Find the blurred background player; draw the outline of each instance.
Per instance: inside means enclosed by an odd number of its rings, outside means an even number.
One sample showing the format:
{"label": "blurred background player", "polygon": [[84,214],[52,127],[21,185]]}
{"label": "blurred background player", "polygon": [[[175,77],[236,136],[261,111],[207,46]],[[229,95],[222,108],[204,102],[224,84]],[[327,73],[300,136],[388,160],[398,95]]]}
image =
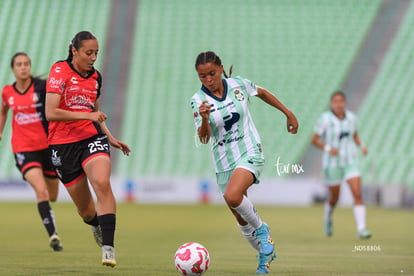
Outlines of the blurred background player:
{"label": "blurred background player", "polygon": [[199,54],[196,60],[195,67],[202,85],[201,89],[193,95],[191,102],[194,115],[194,121],[200,141],[205,144],[211,141],[211,150],[215,167],[218,184],[226,202],[235,217],[244,236],[259,253],[259,262],[256,274],[263,274],[268,273],[270,264],[276,256],[274,252],[274,243],[270,236],[268,225],[262,221],[252,203],[247,196],[247,191],[251,185],[259,183],[259,177],[264,164],[264,158],[259,135],[255,127],[247,105],[250,96],[257,96],[265,102],[283,112],[287,118],[287,128],[290,133],[297,133],[298,123],[293,113],[289,110],[273,95],[265,89],[257,86],[248,80],[240,77],[231,78],[227,77],[220,59],[214,52],[208,51]]}
{"label": "blurred background player", "polygon": [[[66,188],[77,208],[79,214],[86,223],[92,226],[92,230],[97,244],[102,247],[102,264],[112,267],[116,265],[114,246],[114,236],[116,221],[116,204],[110,182],[111,165],[109,144],[121,150],[128,156],[130,150],[127,145],[113,137],[104,122],[108,116],[99,110],[99,98],[101,90],[101,75],[93,66],[97,58],[99,47],[98,42],[94,35],[87,31],[83,31],[76,34],[69,46],[69,53],[66,60],[55,63],[51,68],[47,84],[46,107],[46,117],[50,121],[48,141],[52,152],[51,158],[59,177]],[[88,185],[88,179],[97,197],[96,207]]]}
{"label": "blurred background player", "polygon": [[312,137],[312,143],[319,148],[324,150],[323,159],[323,170],[326,183],[329,188],[329,200],[325,203],[324,218],[325,234],[330,237],[333,233],[332,215],[339,198],[340,185],[343,180],[346,180],[354,198],[354,213],[359,239],[365,239],[370,238],[372,234],[366,227],[366,211],[361,194],[361,187],[360,172],[356,146],[359,146],[364,156],[367,154],[367,149],[362,142],[358,135],[357,128],[357,121],[356,117],[353,113],[346,109],[346,99],[345,95],[341,90],[331,94],[330,105],[331,110],[324,112],[320,117],[315,128],[315,132]]}
{"label": "blurred background player", "polygon": [[45,117],[45,80],[37,78],[31,76],[31,61],[29,57],[26,53],[19,52],[14,55],[11,60],[11,68],[15,76],[16,81],[12,84],[5,86],[2,91],[2,102],[0,116],[0,141],[6,122],[9,109],[12,111],[12,132],[11,143],[17,166],[23,177],[32,187],[36,195],[39,214],[49,236],[49,245],[56,251],[61,251],[63,248],[59,237],[57,233],[56,225],[53,212],[49,203],[49,200],[53,202],[57,199],[59,182],[50,160],[47,140],[48,124]]}

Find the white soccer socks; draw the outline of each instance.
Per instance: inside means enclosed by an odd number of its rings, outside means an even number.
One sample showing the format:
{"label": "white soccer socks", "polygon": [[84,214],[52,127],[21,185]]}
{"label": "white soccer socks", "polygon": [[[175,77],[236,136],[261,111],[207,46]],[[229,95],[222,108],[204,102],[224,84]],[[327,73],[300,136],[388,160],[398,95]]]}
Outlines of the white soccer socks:
{"label": "white soccer socks", "polygon": [[249,224],[245,225],[242,225],[238,224],[239,227],[242,233],[245,238],[250,244],[251,246],[259,252],[261,251],[260,241],[253,233],[255,229]]}
{"label": "white soccer socks", "polygon": [[262,226],[262,221],[251,201],[245,196],[243,196],[243,200],[239,206],[233,208],[245,221],[255,229],[257,229]]}
{"label": "white soccer socks", "polygon": [[366,209],[364,205],[355,205],[353,211],[354,211],[354,215],[358,231],[364,230],[366,227]]}

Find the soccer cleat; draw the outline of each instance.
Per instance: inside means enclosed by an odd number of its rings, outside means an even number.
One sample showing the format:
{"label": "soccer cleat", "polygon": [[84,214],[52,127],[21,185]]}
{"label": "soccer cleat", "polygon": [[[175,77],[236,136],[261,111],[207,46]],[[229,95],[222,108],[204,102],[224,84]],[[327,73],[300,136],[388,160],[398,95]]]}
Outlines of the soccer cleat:
{"label": "soccer cleat", "polygon": [[114,247],[106,245],[105,245],[103,246],[102,247],[102,265],[107,266],[114,267],[116,264],[115,256]]}
{"label": "soccer cleat", "polygon": [[55,251],[62,251],[63,249],[61,241],[59,237],[55,232],[49,239],[49,246]]}
{"label": "soccer cleat", "polygon": [[93,234],[94,238],[96,242],[99,247],[102,247],[103,242],[102,237],[102,233],[100,225],[96,226],[91,226],[91,227]]}
{"label": "soccer cleat", "polygon": [[253,236],[256,236],[257,238],[260,242],[261,253],[265,255],[270,255],[273,253],[274,249],[274,243],[270,236],[269,226],[265,223],[263,222],[261,227],[260,227],[253,232]]}
{"label": "soccer cleat", "polygon": [[269,273],[270,265],[272,261],[276,258],[276,254],[274,253],[272,253],[268,255],[262,254],[264,253],[260,253],[257,255],[258,261],[259,259],[258,267],[256,271],[256,274],[265,274]]}
{"label": "soccer cleat", "polygon": [[331,237],[333,234],[333,225],[331,220],[327,220],[327,222],[326,220],[324,224],[325,230],[325,232],[326,236]]}
{"label": "soccer cleat", "polygon": [[358,231],[358,238],[361,239],[369,239],[372,235],[372,234],[369,230],[365,229],[361,229],[363,230]]}

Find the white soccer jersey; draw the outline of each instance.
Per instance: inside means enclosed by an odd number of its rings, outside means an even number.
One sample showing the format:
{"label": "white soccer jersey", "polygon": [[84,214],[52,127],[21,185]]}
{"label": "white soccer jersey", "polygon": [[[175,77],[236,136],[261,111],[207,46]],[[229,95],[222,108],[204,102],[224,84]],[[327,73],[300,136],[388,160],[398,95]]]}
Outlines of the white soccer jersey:
{"label": "white soccer jersey", "polygon": [[346,110],[344,119],[341,120],[331,111],[324,112],[320,117],[315,127],[315,133],[319,135],[324,141],[327,144],[334,148],[338,149],[339,153],[336,157],[324,151],[323,160],[323,168],[335,168],[340,167],[357,162],[357,152],[356,145],[354,141],[354,136],[357,131],[357,127],[356,116],[350,111]]}
{"label": "white soccer jersey", "polygon": [[211,150],[216,172],[222,172],[235,169],[237,163],[242,157],[251,156],[258,156],[263,157],[259,135],[254,124],[248,109],[248,97],[257,95],[257,86],[245,78],[238,77],[223,79],[224,93],[221,99],[210,93],[203,85],[200,90],[194,94],[191,100],[191,104],[193,111],[196,130],[201,126],[202,118],[198,112],[199,107],[203,101],[207,100],[211,107],[211,111],[209,117],[209,121],[212,132],[212,137],[210,137]]}

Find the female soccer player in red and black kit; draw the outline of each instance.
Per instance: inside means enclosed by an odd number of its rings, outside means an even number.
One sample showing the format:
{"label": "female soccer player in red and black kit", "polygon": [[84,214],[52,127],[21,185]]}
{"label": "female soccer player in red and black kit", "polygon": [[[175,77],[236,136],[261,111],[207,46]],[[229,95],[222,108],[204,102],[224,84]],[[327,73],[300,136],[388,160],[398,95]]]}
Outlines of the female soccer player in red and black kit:
{"label": "female soccer player in red and black kit", "polygon": [[59,237],[57,234],[53,211],[50,206],[49,201],[56,201],[58,194],[58,179],[51,163],[47,140],[48,123],[45,118],[45,81],[31,76],[31,61],[29,57],[26,53],[18,52],[12,58],[11,63],[11,67],[16,79],[15,83],[5,86],[2,91],[2,102],[0,116],[0,140],[2,140],[2,135],[7,119],[8,110],[11,109],[12,113],[12,134],[11,143],[17,166],[24,178],[33,188],[37,199],[38,209],[40,216],[49,236],[49,245],[56,251],[62,251],[62,245]]}
{"label": "female soccer player in red and black kit", "polygon": [[[48,138],[52,162],[60,179],[65,186],[76,206],[79,214],[87,224],[91,225],[96,242],[102,247],[102,265],[114,267],[116,263],[114,249],[114,236],[116,220],[116,204],[110,183],[111,164],[109,154],[109,144],[121,150],[124,154],[128,155],[130,151],[128,145],[114,138],[104,123],[108,115],[99,110],[99,98],[101,91],[101,75],[93,66],[99,50],[98,42],[94,35],[87,31],[83,31],[76,34],[69,46],[69,54],[66,60],[57,62],[52,66],[47,83],[46,108],[46,117],[50,121]],[[97,204],[95,204],[88,185],[88,179],[97,197]]]}

